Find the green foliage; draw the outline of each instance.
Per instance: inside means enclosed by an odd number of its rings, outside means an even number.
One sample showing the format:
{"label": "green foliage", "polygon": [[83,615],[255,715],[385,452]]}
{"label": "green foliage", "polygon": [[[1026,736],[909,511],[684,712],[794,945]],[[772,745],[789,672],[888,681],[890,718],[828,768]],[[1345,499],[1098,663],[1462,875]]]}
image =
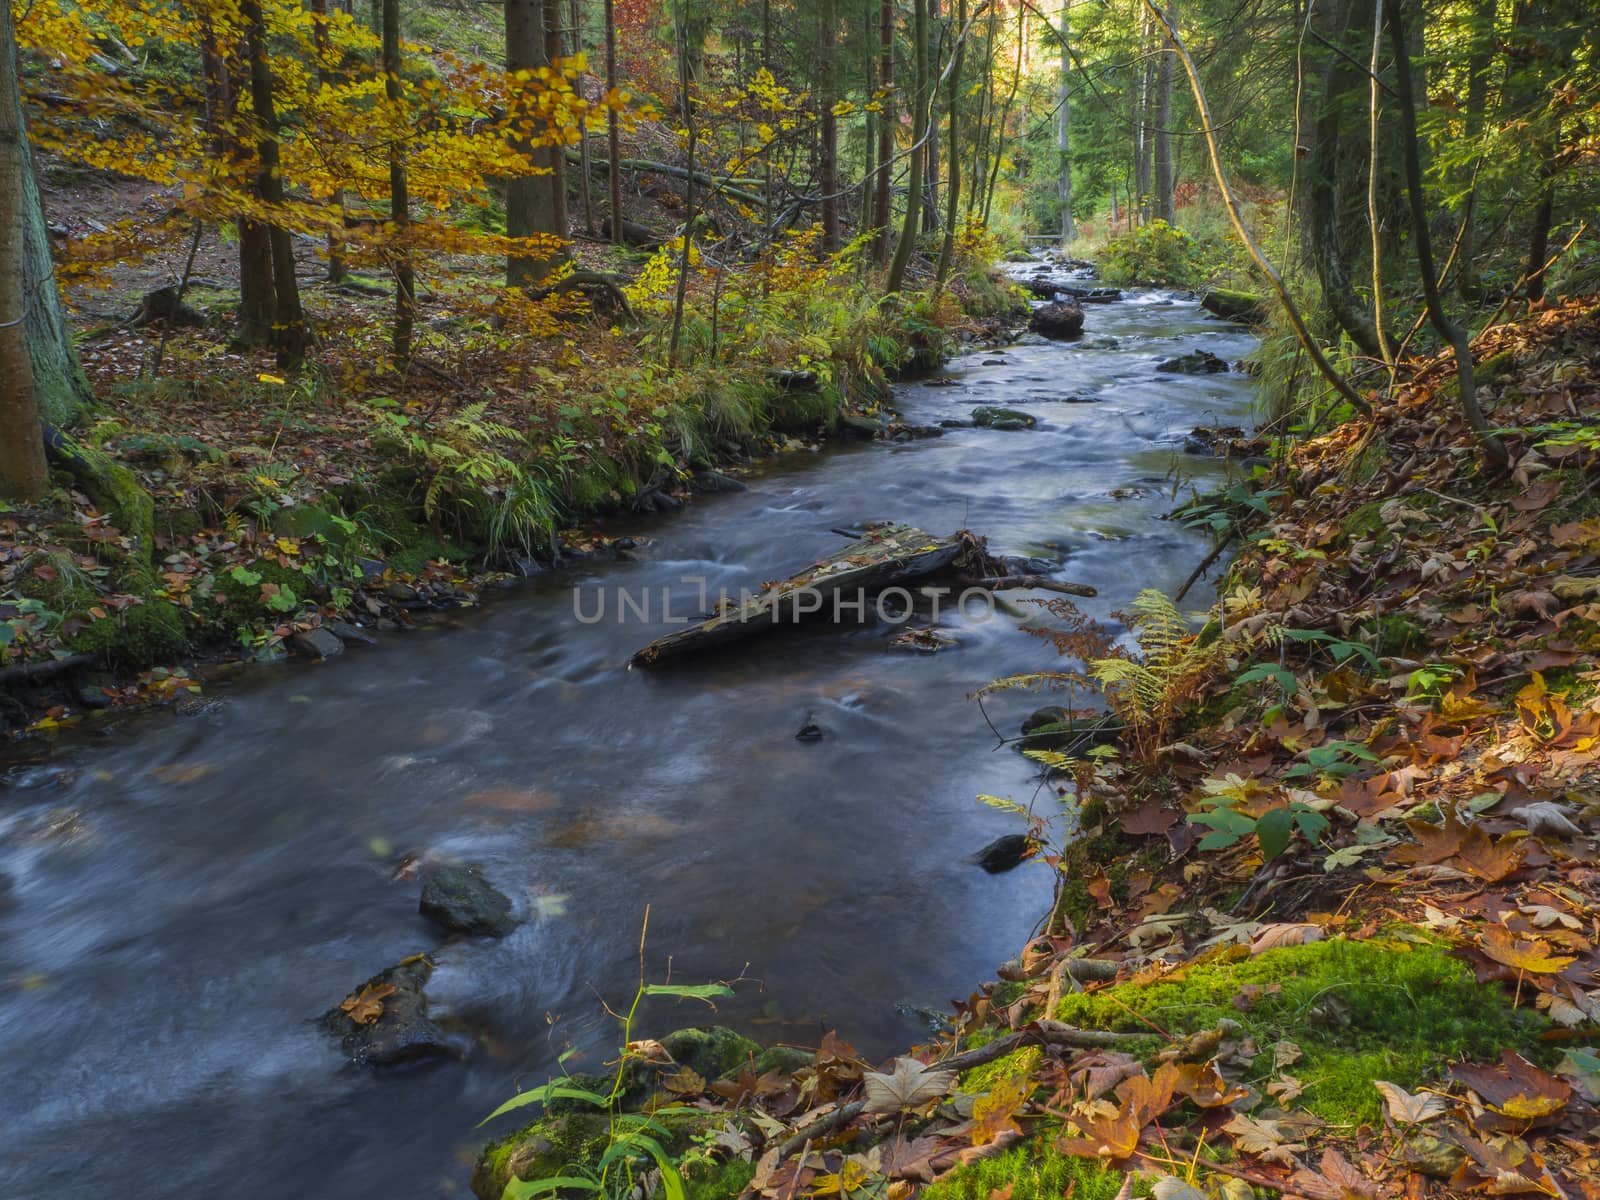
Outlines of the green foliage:
{"label": "green foliage", "polygon": [[1199,248],[1189,234],[1162,221],[1156,220],[1108,240],[1098,255],[1099,273],[1107,283],[1117,286],[1141,285],[1191,288],[1200,286],[1205,281]]}
{"label": "green foliage", "polygon": [[[605,1093],[568,1074],[521,1093],[499,1106],[479,1125],[535,1104],[549,1111],[556,1102],[577,1103],[579,1111],[540,1121],[487,1149],[482,1163],[496,1184],[504,1177],[502,1200],[524,1200],[561,1191],[619,1200],[636,1195],[642,1173],[653,1170],[665,1200],[689,1200],[689,1175],[699,1176],[703,1186],[695,1195],[720,1195],[707,1189],[713,1180],[731,1183],[737,1172],[729,1172],[693,1139],[724,1120],[719,1114],[684,1106],[652,1106],[647,1113],[623,1111],[623,1101],[633,1086],[636,1062],[625,1048]],[[623,1047],[631,1045],[638,1008],[647,997],[686,999],[708,1004],[734,993],[726,984],[648,984],[641,979],[629,1010],[618,1019]],[[533,1163],[519,1163],[510,1157],[518,1145],[546,1146]],[[587,1135],[573,1139],[569,1131],[582,1129]],[[685,1052],[678,1061],[688,1062],[692,1056]]]}
{"label": "green foliage", "polygon": [[1212,829],[1199,843],[1199,849],[1206,851],[1224,849],[1249,836],[1257,837],[1264,861],[1270,861],[1286,850],[1296,830],[1312,842],[1330,828],[1329,819],[1300,799],[1273,806],[1255,815],[1241,809],[1254,799],[1255,783],[1235,776],[1223,778],[1206,780],[1201,812],[1189,815],[1187,822]]}
{"label": "green foliage", "polygon": [[1095,659],[1088,664],[1089,676],[1101,686],[1112,709],[1128,724],[1139,742],[1149,748],[1159,745],[1182,704],[1193,697],[1221,660],[1221,644],[1194,637],[1185,619],[1168,596],[1156,589],[1144,589],[1137,595],[1125,617],[1140,645],[1140,657],[1114,656]]}
{"label": "green foliage", "polygon": [[[1447,1064],[1464,1059],[1490,1059],[1507,1047],[1533,1052],[1545,1019],[1511,1007],[1499,991],[1485,992],[1448,948],[1421,940],[1334,940],[1272,950],[1234,962],[1224,957],[1178,970],[1155,982],[1063,997],[1056,1014],[1062,1020],[1087,1027],[1149,1032],[1148,1020],[1174,1036],[1214,1027],[1226,1017],[1243,1025],[1260,1053],[1245,1081],[1260,1086],[1275,1075],[1273,1044],[1291,1038],[1305,1057],[1286,1069],[1305,1085],[1304,1102],[1310,1111],[1328,1122],[1366,1122],[1378,1119],[1381,1099],[1372,1082],[1381,1078],[1411,1089],[1435,1079]],[[1254,1003],[1242,1009],[1234,1003],[1246,987],[1255,987]]]}

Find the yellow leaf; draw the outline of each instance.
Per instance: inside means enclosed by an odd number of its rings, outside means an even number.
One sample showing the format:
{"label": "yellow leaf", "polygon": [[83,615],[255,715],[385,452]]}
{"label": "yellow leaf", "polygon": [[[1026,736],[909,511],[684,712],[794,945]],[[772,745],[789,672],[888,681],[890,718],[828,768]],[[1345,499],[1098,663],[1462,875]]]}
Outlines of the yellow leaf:
{"label": "yellow leaf", "polygon": [[1522,971],[1544,974],[1557,974],[1575,961],[1575,957],[1553,954],[1550,945],[1537,938],[1521,942],[1508,930],[1500,926],[1489,926],[1483,933],[1482,951],[1493,960]]}
{"label": "yellow leaf", "polygon": [[370,1024],[376,1021],[383,1011],[383,1000],[397,991],[395,984],[389,983],[365,985],[359,992],[351,993],[339,1006],[355,1024],[362,1025]]}

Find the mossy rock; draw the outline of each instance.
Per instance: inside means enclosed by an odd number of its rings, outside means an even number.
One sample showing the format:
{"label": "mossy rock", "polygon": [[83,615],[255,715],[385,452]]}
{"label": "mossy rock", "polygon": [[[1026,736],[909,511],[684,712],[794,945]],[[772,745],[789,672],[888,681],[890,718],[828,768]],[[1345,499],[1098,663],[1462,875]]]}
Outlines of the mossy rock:
{"label": "mossy rock", "polygon": [[785,1075],[791,1075],[804,1068],[811,1067],[815,1061],[815,1057],[812,1053],[797,1047],[782,1045],[773,1045],[761,1051],[756,1057],[751,1069],[757,1077],[775,1070]]}
{"label": "mossy rock", "polygon": [[[1331,1123],[1371,1123],[1380,1117],[1381,1097],[1372,1084],[1381,1078],[1412,1090],[1436,1077],[1452,1060],[1491,1058],[1509,1046],[1539,1058],[1538,1035],[1548,1022],[1536,1014],[1513,1009],[1501,991],[1476,984],[1469,969],[1442,945],[1397,939],[1384,941],[1333,940],[1271,950],[1253,957],[1238,947],[1149,983],[1063,997],[1055,1015],[1073,1025],[1137,1032],[1148,1031],[1150,1021],[1176,1035],[1212,1028],[1224,1017],[1239,1021],[1263,1054],[1281,1039],[1295,1042],[1305,1055],[1292,1071],[1305,1084],[1304,1106],[1315,1115]],[[1233,1003],[1252,984],[1254,1002],[1243,1011]],[[1160,1049],[1160,1040],[1152,1036],[1150,1050]]]}
{"label": "mossy rock", "polygon": [[[582,1176],[593,1167],[612,1144],[617,1131],[639,1123],[625,1114],[614,1119],[606,1113],[592,1110],[545,1116],[488,1145],[479,1157],[472,1179],[472,1192],[482,1200],[499,1200],[508,1182],[514,1178],[527,1182]],[[661,1128],[650,1133],[669,1155],[678,1156],[690,1148],[695,1138],[727,1124],[730,1115],[716,1110],[652,1114],[648,1119]],[[736,1163],[710,1164],[701,1162],[684,1170],[688,1194],[701,1200],[730,1200],[742,1191],[751,1174],[750,1164]],[[582,1189],[561,1189],[549,1194],[574,1197],[586,1194]]]}
{"label": "mossy rock", "polygon": [[708,1080],[714,1080],[738,1071],[749,1064],[751,1060],[762,1053],[762,1048],[752,1040],[722,1026],[701,1026],[676,1030],[660,1039],[662,1045],[680,1067],[687,1067]]}
{"label": "mossy rock", "polygon": [[164,599],[151,598],[122,612],[93,622],[74,637],[67,645],[72,652],[94,654],[109,663],[132,669],[139,669],[171,661],[181,656],[186,648],[187,638],[182,610]]}
{"label": "mossy rock", "polygon": [[312,504],[297,504],[280,509],[273,517],[272,526],[275,533],[281,536],[298,538],[315,537],[328,545],[342,546],[351,539],[351,534],[335,520],[335,515],[323,506]]}
{"label": "mossy rock", "polygon": [[557,1177],[571,1173],[571,1165],[599,1158],[609,1143],[609,1118],[600,1112],[571,1112],[542,1118],[490,1144],[480,1155],[472,1179],[472,1192],[483,1200],[498,1200],[512,1177],[529,1181]]}

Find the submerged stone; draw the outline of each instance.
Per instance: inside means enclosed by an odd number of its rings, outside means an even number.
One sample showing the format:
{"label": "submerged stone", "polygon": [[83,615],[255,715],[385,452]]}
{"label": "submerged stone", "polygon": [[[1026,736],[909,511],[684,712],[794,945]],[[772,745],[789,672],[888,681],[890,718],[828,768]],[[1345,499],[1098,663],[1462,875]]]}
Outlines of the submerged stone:
{"label": "submerged stone", "polygon": [[1158,372],[1190,374],[1207,374],[1227,372],[1229,368],[1226,361],[1204,350],[1197,350],[1191,353],[1166,360],[1158,364],[1156,368]]}
{"label": "submerged stone", "polygon": [[511,914],[511,901],[484,878],[479,868],[462,863],[431,866],[425,875],[419,911],[449,932],[472,936],[504,937],[518,924]]}
{"label": "submerged stone", "polygon": [[420,957],[384,970],[351,993],[342,1004],[331,1009],[321,1019],[322,1026],[340,1040],[341,1050],[358,1065],[389,1066],[431,1058],[460,1055],[459,1043],[430,1020],[424,987],[432,972],[432,965]]}
{"label": "submerged stone", "polygon": [[320,626],[312,629],[294,634],[290,640],[293,647],[297,652],[320,660],[330,658],[343,653],[344,643],[326,628]]}
{"label": "submerged stone", "polygon": [[972,410],[972,417],[974,425],[996,429],[1031,429],[1037,424],[1036,418],[1023,411],[1007,408],[988,406],[980,406]]}

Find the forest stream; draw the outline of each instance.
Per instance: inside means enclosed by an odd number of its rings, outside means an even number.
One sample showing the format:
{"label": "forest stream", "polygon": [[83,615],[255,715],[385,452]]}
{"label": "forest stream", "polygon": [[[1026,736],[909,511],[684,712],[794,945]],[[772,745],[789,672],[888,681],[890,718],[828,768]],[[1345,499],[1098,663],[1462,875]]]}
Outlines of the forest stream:
{"label": "forest stream", "polygon": [[[1226,465],[1182,452],[1192,426],[1248,423],[1252,381],[1240,374],[1156,374],[1157,361],[1201,348],[1234,362],[1255,342],[1172,293],[1140,292],[1088,310],[1083,340],[967,352],[935,379],[898,387],[893,403],[909,423],[934,424],[991,403],[1032,413],[1037,429],[950,428],[941,439],[847,444],[781,456],[747,478],[748,491],[702,497],[683,512],[610,528],[642,539],[631,560],[549,573],[475,611],[326,664],[250,671],[199,715],[149,714],[10,775],[0,808],[0,1043],[9,1070],[0,1194],[19,1197],[465,1196],[481,1118],[520,1088],[543,1082],[569,1044],[575,1069],[596,1069],[617,1043],[602,1001],[624,1008],[638,979],[641,920],[650,905],[647,969],[685,983],[746,977],[714,1016],[685,1001],[646,1007],[644,1033],[715,1019],[763,1040],[813,1043],[830,1027],[875,1059],[927,1032],[911,1010],[965,996],[1024,942],[1049,897],[1044,870],[985,875],[968,858],[1016,820],[975,802],[980,792],[1031,798],[1034,772],[1012,747],[999,747],[970,693],[991,679],[1050,664],[1051,649],[1000,612],[988,621],[945,615],[959,646],[933,655],[891,651],[892,626],[784,630],[711,659],[655,671],[626,669],[629,656],[663,630],[663,589],[678,616],[696,610],[701,576],[713,594],[783,576],[842,545],[833,529],[885,517],[942,534],[969,527],[999,553],[1063,558],[1058,576],[1100,589],[1083,608],[1102,618],[1148,586],[1174,592],[1209,547],[1205,536],[1168,520],[1175,477],[1205,487]],[[375,972],[443,940],[418,913],[416,882],[393,877],[406,854],[479,863],[524,919],[508,938],[458,941],[436,952],[432,1010],[478,1033],[466,1059],[383,1073],[350,1066],[315,1019]],[[986,705],[1004,734],[1043,699],[1010,693]],[[650,622],[617,619],[620,590],[650,598]],[[795,739],[809,715],[825,730],[817,743]]]}

